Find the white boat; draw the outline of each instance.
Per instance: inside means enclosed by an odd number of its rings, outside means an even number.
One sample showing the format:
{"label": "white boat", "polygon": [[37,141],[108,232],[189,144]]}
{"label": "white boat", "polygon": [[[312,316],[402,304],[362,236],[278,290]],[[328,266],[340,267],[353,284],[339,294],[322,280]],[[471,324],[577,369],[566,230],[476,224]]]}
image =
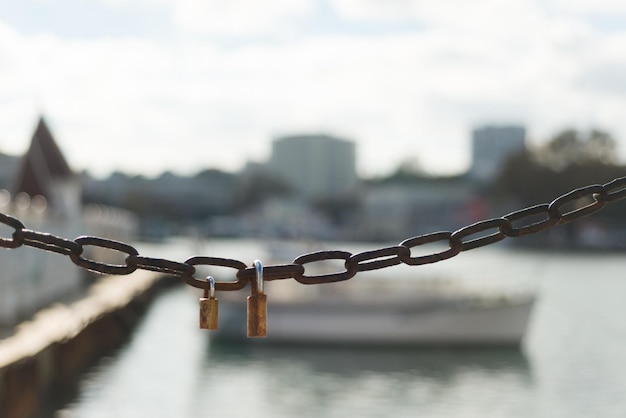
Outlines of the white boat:
{"label": "white boat", "polygon": [[[337,284],[314,286],[325,287],[323,293],[307,292],[313,286],[303,286],[307,291],[292,292],[270,286],[267,292],[267,337],[260,340],[268,343],[285,344],[325,344],[416,345],[519,345],[524,335],[532,309],[534,297],[529,293],[504,295],[491,292],[479,292],[445,286],[421,286],[418,290],[390,292],[380,290],[355,291],[358,287],[349,290]],[[246,340],[246,301],[221,300],[219,310],[219,329],[214,335],[215,340]],[[388,282],[384,289],[393,287]]]}

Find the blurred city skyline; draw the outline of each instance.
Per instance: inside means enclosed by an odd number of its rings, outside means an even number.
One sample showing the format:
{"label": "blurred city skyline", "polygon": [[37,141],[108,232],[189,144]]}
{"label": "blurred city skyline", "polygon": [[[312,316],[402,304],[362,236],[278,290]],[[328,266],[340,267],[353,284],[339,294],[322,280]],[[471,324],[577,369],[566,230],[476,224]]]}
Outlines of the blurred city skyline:
{"label": "blurred city skyline", "polygon": [[359,176],[368,177],[389,173],[405,160],[414,158],[425,171],[435,174],[455,174],[469,169],[472,129],[486,125],[521,125],[527,127],[529,143],[545,141],[566,127],[586,130],[596,127],[612,134],[618,142],[621,162],[626,155],[626,52],[626,5],[617,1],[504,1],[387,2],[340,0],[270,0],[262,3],[240,0],[226,3],[214,1],[79,0],[0,2],[0,152],[24,154],[38,118],[42,113],[73,168],[103,177],[114,171],[152,176],[167,171],[188,175],[207,167],[236,172],[249,161],[266,161],[273,138],[292,134],[323,133],[344,137],[357,143]]}

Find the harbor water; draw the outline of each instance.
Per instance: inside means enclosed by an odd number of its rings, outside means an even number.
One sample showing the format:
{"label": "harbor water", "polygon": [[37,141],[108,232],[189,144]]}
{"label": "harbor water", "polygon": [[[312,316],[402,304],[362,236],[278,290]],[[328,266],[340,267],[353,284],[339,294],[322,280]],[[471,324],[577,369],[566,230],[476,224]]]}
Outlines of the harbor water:
{"label": "harbor water", "polygon": [[[575,416],[626,417],[626,398],[621,394],[626,386],[626,283],[624,254],[576,254],[518,251],[501,245],[477,249],[431,266],[411,267],[399,266],[383,270],[385,275],[408,275],[415,280],[456,280],[487,286],[502,285],[510,289],[531,289],[536,295],[536,303],[522,347],[442,348],[396,348],[300,346],[272,347],[253,340],[243,344],[214,343],[207,332],[198,329],[197,290],[182,285],[159,296],[129,342],[83,375],[74,399],[49,414],[57,418],[152,417],[251,417],[260,418],[303,417],[570,417]],[[251,241],[214,241],[193,249],[188,242],[139,248],[142,254],[183,260],[193,252],[251,260],[263,253],[262,244]],[[358,277],[350,281],[358,286]]]}

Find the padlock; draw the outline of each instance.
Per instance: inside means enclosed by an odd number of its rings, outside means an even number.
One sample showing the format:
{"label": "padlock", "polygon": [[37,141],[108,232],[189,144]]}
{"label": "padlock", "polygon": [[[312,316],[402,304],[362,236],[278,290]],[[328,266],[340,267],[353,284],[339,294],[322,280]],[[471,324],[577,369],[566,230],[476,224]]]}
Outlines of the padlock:
{"label": "padlock", "polygon": [[200,298],[199,302],[200,304],[200,316],[199,321],[201,329],[215,330],[218,329],[218,300],[215,296],[215,281],[213,277],[209,276],[208,275],[207,280],[209,283],[209,289],[204,289],[204,297]]}
{"label": "padlock", "polygon": [[252,290],[251,295],[247,297],[247,338],[264,337],[267,335],[266,325],[267,317],[267,297],[264,292],[263,267],[259,260],[255,260],[254,265],[256,272],[256,281],[251,282]]}

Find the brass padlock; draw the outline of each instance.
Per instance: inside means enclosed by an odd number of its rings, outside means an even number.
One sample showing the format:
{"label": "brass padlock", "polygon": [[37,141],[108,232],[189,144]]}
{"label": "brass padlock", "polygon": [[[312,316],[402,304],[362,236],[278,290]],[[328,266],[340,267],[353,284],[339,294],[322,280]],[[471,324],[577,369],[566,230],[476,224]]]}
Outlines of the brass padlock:
{"label": "brass padlock", "polygon": [[215,281],[213,277],[209,276],[208,275],[207,280],[209,283],[209,289],[204,289],[204,297],[200,298],[199,302],[200,304],[200,316],[199,321],[201,329],[215,330],[218,329],[218,299],[215,298]]}
{"label": "brass padlock", "polygon": [[247,297],[247,337],[265,337],[267,334],[266,326],[267,314],[267,297],[264,292],[263,267],[259,260],[255,260],[254,265],[256,272],[256,280],[251,282],[252,291],[251,295]]}

